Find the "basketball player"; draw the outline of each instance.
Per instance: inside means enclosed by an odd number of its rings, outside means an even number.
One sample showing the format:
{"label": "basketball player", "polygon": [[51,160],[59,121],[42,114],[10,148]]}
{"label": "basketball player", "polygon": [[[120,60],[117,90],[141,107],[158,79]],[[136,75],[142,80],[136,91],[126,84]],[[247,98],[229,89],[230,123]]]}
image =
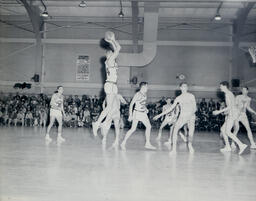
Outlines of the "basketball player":
{"label": "basketball player", "polygon": [[107,103],[108,103],[106,108],[102,111],[97,121],[93,123],[92,122],[93,132],[94,136],[97,136],[97,131],[99,127],[103,120],[112,109],[113,105],[113,100],[114,96],[118,93],[117,84],[117,71],[118,67],[116,61],[117,56],[118,56],[121,49],[121,47],[117,41],[115,40],[115,36],[113,32],[112,32],[107,31],[105,35],[105,40],[109,43],[110,43],[114,51],[110,50],[109,49],[106,53],[106,62],[105,60],[106,74],[107,78],[105,83],[104,86],[104,90],[106,94]]}
{"label": "basketball player", "polygon": [[[162,130],[168,123],[170,127],[170,136],[168,141],[171,141],[173,130],[174,125],[177,120],[180,111],[179,106],[178,104],[172,111],[166,114],[164,120],[161,124],[160,129],[159,127],[159,132],[157,137],[156,140],[159,141],[161,140],[162,132]],[[166,102],[167,104],[163,106],[162,112],[163,111],[164,111],[171,107],[171,99],[169,98],[167,98]],[[184,135],[180,132],[179,133],[180,135],[185,142],[186,140],[186,139]],[[184,130],[186,130],[185,128]]]}
{"label": "basketball player", "polygon": [[[130,130],[126,133],[125,137],[121,145],[122,150],[126,150],[126,143],[129,138],[135,131],[139,122],[141,121],[144,125],[146,128],[145,134],[146,138],[145,148],[148,149],[155,150],[156,148],[150,144],[150,139],[151,125],[148,116],[147,117],[148,110],[146,106],[148,83],[146,82],[141,82],[140,85],[140,91],[136,93],[131,102],[129,108],[129,121],[132,121],[132,125]],[[135,103],[135,108],[133,111],[133,107]]]}
{"label": "basketball player", "polygon": [[58,136],[57,138],[58,142],[64,142],[65,140],[62,136],[62,113],[65,118],[65,114],[63,106],[64,97],[63,96],[63,91],[64,91],[62,86],[58,86],[57,89],[57,90],[52,96],[50,104],[50,123],[47,129],[47,132],[45,138],[46,141],[51,142],[52,140],[49,135],[50,130],[54,123],[56,119],[58,123]]}
{"label": "basketball player", "polygon": [[213,111],[213,115],[217,115],[223,113],[227,113],[223,127],[224,129],[223,137],[225,142],[225,147],[219,151],[224,152],[229,152],[232,150],[231,149],[228,138],[229,137],[234,141],[236,142],[240,149],[239,154],[241,154],[245,151],[248,146],[247,145],[242,143],[231,131],[232,127],[234,126],[237,121],[240,114],[236,106],[236,103],[234,95],[229,89],[229,83],[226,81],[224,81],[220,83],[220,89],[225,95],[226,108],[219,110]]}
{"label": "basketball player", "polygon": [[[235,126],[234,133],[236,135],[237,135],[239,128],[239,122],[241,122],[244,126],[246,129],[249,140],[251,145],[250,148],[252,149],[256,149],[256,145],[254,141],[251,129],[249,123],[246,113],[246,110],[256,115],[256,113],[250,106],[251,99],[248,95],[248,86],[247,88],[246,86],[242,88],[242,95],[240,95],[236,96],[236,103],[238,110],[239,114],[237,126]],[[234,142],[232,142],[231,147],[234,147]]]}
{"label": "basketball player", "polygon": [[[120,107],[121,103],[123,104],[127,104],[126,100],[119,94],[116,94],[113,99],[113,106],[110,112],[107,116],[105,121],[101,124],[101,128],[103,137],[102,144],[105,145],[106,143],[106,138],[109,130],[111,126],[112,121],[114,122],[116,137],[114,142],[112,145],[113,148],[117,148],[119,145],[120,124]],[[106,99],[103,104],[104,108],[106,103],[107,105]]]}
{"label": "basketball player", "polygon": [[174,101],[173,105],[169,108],[160,114],[155,116],[153,120],[156,120],[162,116],[167,114],[173,110],[179,103],[180,107],[180,114],[174,126],[173,135],[173,147],[171,152],[169,153],[174,154],[176,153],[177,135],[179,131],[183,126],[187,124],[188,125],[189,133],[188,144],[189,152],[194,154],[194,150],[192,144],[195,126],[195,119],[196,105],[196,101],[194,95],[188,92],[188,87],[187,83],[184,82],[180,84],[181,93]]}

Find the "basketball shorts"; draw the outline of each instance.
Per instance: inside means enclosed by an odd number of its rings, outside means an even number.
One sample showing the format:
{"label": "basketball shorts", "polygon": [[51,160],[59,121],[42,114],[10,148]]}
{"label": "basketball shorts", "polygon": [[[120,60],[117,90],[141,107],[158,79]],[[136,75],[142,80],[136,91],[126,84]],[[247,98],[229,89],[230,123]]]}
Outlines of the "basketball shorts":
{"label": "basketball shorts", "polygon": [[62,117],[62,112],[60,110],[52,109],[51,107],[50,112],[50,116],[53,117]]}
{"label": "basketball shorts", "polygon": [[133,115],[133,120],[144,121],[148,120],[148,117],[146,112],[143,112],[134,110]]}
{"label": "basketball shorts", "polygon": [[117,94],[118,93],[118,89],[116,83],[112,82],[105,81],[107,82],[104,84],[104,90],[106,94]]}

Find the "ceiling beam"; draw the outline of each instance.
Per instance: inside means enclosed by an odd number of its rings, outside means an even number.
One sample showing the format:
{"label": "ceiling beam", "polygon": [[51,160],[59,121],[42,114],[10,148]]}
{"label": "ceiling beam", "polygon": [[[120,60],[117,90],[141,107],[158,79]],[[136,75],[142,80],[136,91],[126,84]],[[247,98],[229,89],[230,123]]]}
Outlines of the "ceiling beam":
{"label": "ceiling beam", "polygon": [[19,29],[32,33],[33,33],[35,32],[31,30],[18,25],[12,23],[7,21],[5,21],[1,19],[0,18],[0,22],[7,25],[12,26]]}
{"label": "ceiling beam", "polygon": [[[46,19],[45,18],[45,22],[67,22],[65,23],[72,22],[105,22],[116,23],[120,22],[120,18],[118,17],[96,17],[98,16],[92,17],[88,17],[82,16],[84,17],[78,16],[61,16],[57,17],[53,17]],[[218,25],[227,24],[233,24],[232,20],[234,20],[231,18],[227,19],[227,18],[222,20],[221,22],[215,22],[210,20],[212,19],[208,18],[185,18],[165,17],[160,17],[159,19],[159,23],[162,23],[171,24],[187,22],[188,23],[209,24],[220,24]],[[8,16],[10,15],[0,15],[0,19],[6,21],[10,22],[15,21],[30,21],[29,17],[20,15],[14,16],[15,15]],[[125,17],[122,19],[122,23],[132,23],[132,17]],[[143,21],[143,17],[139,17],[139,19],[138,20],[142,22]]]}

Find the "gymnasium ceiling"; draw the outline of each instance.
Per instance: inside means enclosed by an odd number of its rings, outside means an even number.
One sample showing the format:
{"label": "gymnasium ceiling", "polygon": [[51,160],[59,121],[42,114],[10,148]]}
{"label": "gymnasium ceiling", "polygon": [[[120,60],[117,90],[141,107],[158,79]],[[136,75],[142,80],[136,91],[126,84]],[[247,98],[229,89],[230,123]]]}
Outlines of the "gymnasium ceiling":
{"label": "gymnasium ceiling", "polygon": [[[168,29],[172,28],[179,29],[196,29],[198,24],[206,27],[217,28],[223,26],[232,24],[238,17],[238,12],[248,5],[248,0],[225,0],[221,1],[215,0],[199,0],[195,1],[191,0],[134,0],[138,3],[132,4],[131,0],[122,0],[122,6],[124,17],[120,18],[118,14],[120,11],[120,0],[86,0],[86,7],[82,8],[78,6],[81,1],[73,0],[44,0],[48,12],[50,16],[46,19],[43,20],[52,25],[59,26],[63,26],[63,25],[72,27],[75,26],[83,26],[78,22],[95,23],[117,23],[118,30],[122,30],[122,26],[131,24],[133,15],[135,8],[138,12],[138,15],[136,16],[138,24],[143,24],[144,8],[144,3],[151,1],[160,2],[159,17],[159,29]],[[0,0],[0,22],[6,25],[15,25],[28,27],[29,19],[26,10],[20,0]],[[256,22],[256,3],[247,16],[246,24],[254,29]],[[27,1],[33,5],[38,6],[42,13],[44,8],[40,0]],[[218,10],[223,20],[217,21],[213,19]],[[256,2],[255,0],[249,2]]]}

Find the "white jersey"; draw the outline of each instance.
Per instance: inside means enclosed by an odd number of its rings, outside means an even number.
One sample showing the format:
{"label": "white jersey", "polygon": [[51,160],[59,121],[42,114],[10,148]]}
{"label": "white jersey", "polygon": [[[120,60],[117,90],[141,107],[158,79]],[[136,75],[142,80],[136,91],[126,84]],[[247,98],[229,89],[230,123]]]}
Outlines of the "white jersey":
{"label": "white jersey", "polygon": [[230,107],[230,110],[226,112],[228,112],[228,114],[227,115],[232,117],[236,119],[237,117],[238,119],[238,115],[239,115],[237,106],[236,101],[234,94],[230,91],[228,91],[225,95],[226,105]]}
{"label": "white jersey", "polygon": [[145,112],[147,110],[146,105],[147,96],[142,93],[140,92],[141,91],[137,92],[135,96],[136,96],[135,109],[137,111],[141,112]]}
{"label": "white jersey", "polygon": [[[178,116],[180,109],[178,104],[172,111],[166,114],[166,118],[170,118],[176,116]],[[163,111],[165,111],[171,107],[173,105],[171,104],[167,104],[163,106]]]}
{"label": "white jersey", "polygon": [[192,94],[188,92],[187,92],[185,93],[184,93],[178,96],[175,100],[176,101],[179,103],[180,107],[180,113],[187,116],[187,115],[191,115],[195,113],[195,109],[196,105],[195,96]]}
{"label": "white jersey", "polygon": [[245,113],[246,111],[246,107],[247,109],[248,105],[250,105],[251,98],[247,96],[242,95],[238,95],[237,97],[236,95],[236,105],[238,109],[238,111],[241,113]]}
{"label": "white jersey", "polygon": [[50,104],[52,109],[59,110],[61,111],[62,110],[63,100],[64,99],[63,95],[59,96],[56,92],[54,95],[53,93]]}
{"label": "white jersey", "polygon": [[106,74],[107,78],[106,80],[107,82],[111,82],[116,83],[117,81],[117,73],[118,67],[116,62],[115,61],[114,66],[109,66],[107,61],[106,63],[105,61],[106,69]]}

